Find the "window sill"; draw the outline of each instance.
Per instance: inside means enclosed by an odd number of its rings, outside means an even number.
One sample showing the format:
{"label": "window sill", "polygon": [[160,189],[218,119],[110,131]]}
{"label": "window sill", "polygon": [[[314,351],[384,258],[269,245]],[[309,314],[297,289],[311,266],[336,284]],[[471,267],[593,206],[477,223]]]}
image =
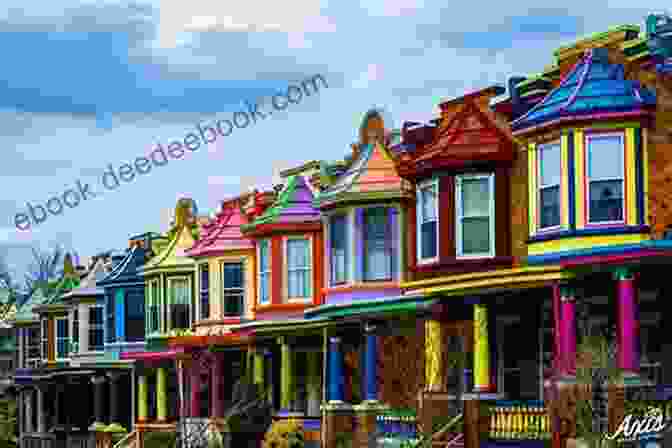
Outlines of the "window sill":
{"label": "window sill", "polygon": [[313,305],[313,300],[308,300],[306,301],[286,303],[280,303],[272,304],[260,305],[255,308],[255,313],[263,313],[277,311],[287,311],[302,310]]}
{"label": "window sill", "polygon": [[414,272],[429,272],[444,269],[463,269],[486,268],[498,266],[513,265],[514,258],[510,256],[487,256],[489,257],[467,258],[449,258],[430,264],[417,264],[409,269]]}
{"label": "window sill", "polygon": [[554,231],[548,231],[540,232],[528,238],[527,244],[532,244],[551,240],[576,237],[587,236],[612,235],[623,234],[641,234],[650,233],[651,229],[649,225],[626,226],[620,225],[606,224],[604,225],[591,225],[587,228],[570,230],[566,229],[562,229]]}

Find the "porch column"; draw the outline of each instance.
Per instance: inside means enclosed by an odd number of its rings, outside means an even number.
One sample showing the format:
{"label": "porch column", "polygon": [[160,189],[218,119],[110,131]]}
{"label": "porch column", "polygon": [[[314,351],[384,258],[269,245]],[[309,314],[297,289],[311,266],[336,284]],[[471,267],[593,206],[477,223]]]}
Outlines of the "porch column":
{"label": "porch column", "polygon": [[190,388],[191,400],[191,404],[190,413],[191,417],[200,417],[200,392],[201,382],[199,366],[197,363],[192,363],[190,366],[190,377],[191,381]]}
{"label": "porch column", "polygon": [[561,314],[561,289],[559,284],[555,283],[552,288],[552,302],[553,324],[553,357],[552,364],[554,376],[557,372],[561,372],[563,363],[562,358],[561,326],[562,317]]}
{"label": "porch column", "polygon": [[121,416],[119,402],[119,397],[122,392],[120,385],[122,374],[121,372],[113,372],[108,374],[110,382],[110,426],[107,428],[116,432],[120,432],[125,430],[121,424]]}
{"label": "porch column", "polygon": [[484,304],[474,304],[473,331],[474,329],[474,390],[477,392],[485,392],[490,391],[490,352],[488,336],[488,324],[487,309]]}
{"label": "porch column", "polygon": [[365,397],[365,401],[378,401],[377,374],[377,336],[375,333],[375,326],[366,324],[364,330],[366,335],[365,362],[364,370]]}
{"label": "porch column", "polygon": [[138,375],[137,379],[138,379],[137,395],[138,405],[138,421],[143,423],[147,421],[148,413],[148,400],[147,375]]}
{"label": "porch column", "polygon": [[252,356],[253,358],[253,382],[259,386],[262,392],[264,389],[264,353],[262,349],[255,349]]}
{"label": "porch column", "polygon": [[160,423],[165,423],[167,420],[167,388],[166,367],[160,367],[156,369],[156,389],[157,421]]}
{"label": "porch column", "polygon": [[576,336],[575,298],[573,289],[568,287],[562,287],[560,290],[561,314],[560,327],[560,338],[561,344],[562,374],[572,376],[576,374],[576,351],[577,349]]}
{"label": "porch column", "polygon": [[25,415],[26,423],[25,427],[27,433],[34,433],[33,422],[33,402],[32,397],[33,393],[33,389],[28,389],[25,393],[24,399],[25,403]]}
{"label": "porch column", "polygon": [[37,432],[42,433],[46,433],[46,416],[44,408],[44,393],[44,386],[38,386],[36,393],[36,399],[37,427]]}
{"label": "porch column", "polygon": [[307,403],[306,416],[320,416],[320,397],[321,381],[319,352],[315,351],[309,351],[307,354],[307,367],[308,371],[307,386]]}
{"label": "porch column", "polygon": [[105,425],[104,395],[105,377],[100,376],[92,378],[92,382],[94,385],[94,414],[95,418],[94,425]]}
{"label": "porch column", "polygon": [[440,392],[445,390],[444,377],[443,373],[444,369],[443,350],[443,337],[442,332],[443,330],[441,321],[437,319],[429,319],[425,321],[425,388],[427,391]]}
{"label": "porch column", "polygon": [[330,337],[329,370],[329,402],[344,402],[344,387],[343,364],[343,356],[340,348],[341,338],[339,337]]}
{"label": "porch column", "polygon": [[213,358],[211,366],[211,378],[212,376],[211,385],[211,417],[215,418],[219,418],[223,417],[223,403],[221,390],[223,385],[223,362],[222,355],[217,354]]}
{"label": "porch column", "polygon": [[618,319],[618,367],[627,373],[635,375],[639,373],[639,342],[639,320],[638,303],[635,279],[633,273],[624,269],[616,273],[618,297],[617,313]]}
{"label": "porch column", "polygon": [[293,378],[292,365],[292,352],[287,338],[282,337],[279,341],[281,345],[281,409],[287,411],[291,411],[293,406],[293,393],[292,382]]}

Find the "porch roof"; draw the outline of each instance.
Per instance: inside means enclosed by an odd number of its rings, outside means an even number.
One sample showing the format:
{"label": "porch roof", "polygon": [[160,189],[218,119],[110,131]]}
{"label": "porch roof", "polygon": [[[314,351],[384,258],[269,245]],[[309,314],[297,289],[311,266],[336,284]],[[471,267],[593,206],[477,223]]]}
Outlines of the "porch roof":
{"label": "porch roof", "polygon": [[341,318],[368,315],[375,315],[402,312],[411,312],[425,309],[430,307],[437,301],[433,300],[427,300],[423,294],[409,294],[395,297],[390,297],[371,300],[363,300],[341,304],[328,304],[319,306],[305,311],[304,314],[307,318],[318,317],[329,319]]}

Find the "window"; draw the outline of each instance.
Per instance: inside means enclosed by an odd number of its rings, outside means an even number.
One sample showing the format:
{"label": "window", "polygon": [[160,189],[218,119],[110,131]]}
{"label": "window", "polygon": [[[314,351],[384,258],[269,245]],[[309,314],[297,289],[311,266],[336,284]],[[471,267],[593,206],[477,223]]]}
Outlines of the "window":
{"label": "window", "polygon": [[158,281],[155,280],[148,283],[148,289],[147,293],[148,299],[148,310],[149,314],[148,325],[148,334],[160,332],[159,307],[159,300]]}
{"label": "window", "polygon": [[207,263],[199,265],[200,275],[200,319],[208,319],[210,315],[209,292],[209,267]]}
{"label": "window", "polygon": [[438,179],[433,181],[419,185],[417,192],[417,232],[418,236],[417,247],[417,258],[419,263],[436,261],[438,254]]}
{"label": "window", "polygon": [[[115,314],[116,302],[115,293],[110,293],[106,295],[106,311],[107,315],[106,317],[107,327],[106,332],[107,330],[106,338],[108,343],[114,343],[116,340],[116,328],[115,324],[116,318]],[[114,292],[118,292],[118,290]]]}
{"label": "window", "polygon": [[456,178],[457,224],[457,256],[462,257],[473,257],[494,256],[494,175],[463,175]]}
{"label": "window", "polygon": [[68,332],[69,328],[69,323],[67,318],[63,317],[63,318],[55,318],[56,328],[56,359],[67,359],[69,355],[69,344],[70,340]]}
{"label": "window", "polygon": [[347,215],[338,215],[331,217],[329,230],[330,246],[330,257],[331,281],[332,285],[343,283],[347,282],[348,276],[348,258]]}
{"label": "window", "polygon": [[297,239],[291,238],[286,241],[287,273],[287,296],[289,299],[296,298],[308,298],[312,296],[311,279],[311,256],[310,239]]}
{"label": "window", "polygon": [[189,280],[186,278],[174,278],[169,280],[169,284],[171,296],[170,309],[170,319],[171,329],[186,329],[190,327],[190,317],[189,310],[191,299]]}
{"label": "window", "polygon": [[48,332],[49,330],[48,319],[43,318],[41,321],[41,355],[42,359],[46,361],[48,359],[49,351],[49,343]]}
{"label": "window", "polygon": [[126,322],[125,323],[125,341],[132,342],[143,341],[145,333],[145,304],[144,297],[141,291],[136,290],[132,290],[128,292],[125,303]]}
{"label": "window", "polygon": [[587,136],[587,167],[589,223],[597,223],[622,222],[624,218],[624,147],[623,136],[618,134],[601,134]]}
{"label": "window", "polygon": [[222,295],[224,317],[237,317],[243,315],[244,303],[244,270],[243,263],[240,262],[222,263],[222,274],[223,284],[222,286],[223,296]]}
{"label": "window", "polygon": [[33,365],[35,360],[39,360],[41,355],[40,350],[40,327],[35,326],[26,329],[27,336],[26,337],[26,360],[29,367]]}
{"label": "window", "polygon": [[561,147],[559,143],[552,143],[554,144],[540,145],[538,150],[539,168],[539,190],[538,194],[539,202],[539,225],[540,229],[556,227],[560,225],[560,194],[561,166]]}
{"label": "window", "polygon": [[270,240],[261,240],[259,243],[259,304],[268,304],[270,301],[270,281],[271,275],[270,252]]}
{"label": "window", "polygon": [[365,208],[363,222],[364,240],[364,281],[388,280],[392,280],[392,267],[391,238],[392,238],[388,214],[388,208],[384,207]]}
{"label": "window", "polygon": [[71,344],[72,342],[71,348],[73,352],[77,353],[79,350],[79,310],[76,304],[72,311],[72,325]]}
{"label": "window", "polygon": [[88,333],[89,341],[88,347],[89,351],[104,351],[104,330],[103,307],[100,305],[94,305],[89,307],[89,326]]}

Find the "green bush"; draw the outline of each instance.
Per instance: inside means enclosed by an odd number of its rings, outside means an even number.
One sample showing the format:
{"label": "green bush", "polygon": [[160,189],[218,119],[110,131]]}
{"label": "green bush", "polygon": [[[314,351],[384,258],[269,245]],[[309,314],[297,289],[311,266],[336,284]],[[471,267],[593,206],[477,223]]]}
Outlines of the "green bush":
{"label": "green bush", "polygon": [[176,433],[172,432],[148,432],[144,434],[144,448],[171,448],[176,446]]}

